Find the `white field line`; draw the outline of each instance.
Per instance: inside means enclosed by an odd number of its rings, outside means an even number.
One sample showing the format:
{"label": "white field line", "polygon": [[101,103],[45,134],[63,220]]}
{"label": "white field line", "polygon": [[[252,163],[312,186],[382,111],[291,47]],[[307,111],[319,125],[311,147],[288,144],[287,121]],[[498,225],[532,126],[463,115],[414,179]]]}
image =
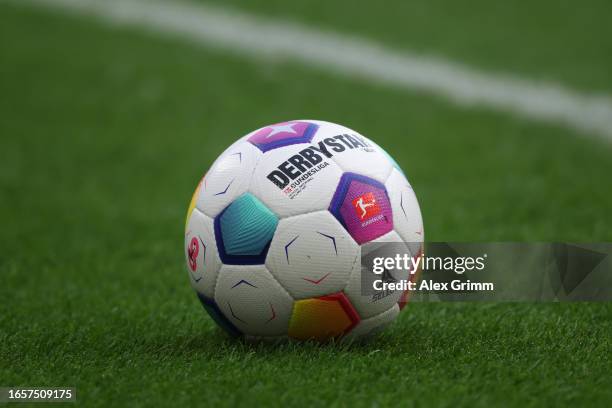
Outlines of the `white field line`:
{"label": "white field line", "polygon": [[91,16],[110,23],[141,28],[162,35],[177,37],[210,47],[215,47],[258,59],[285,59],[369,81],[434,95],[463,106],[480,106],[539,121],[563,125],[579,131],[585,131],[612,141],[612,100],[611,96],[581,93],[556,84],[532,81],[516,77],[488,73],[454,62],[394,50],[367,40],[318,30],[294,23],[260,18],[247,13],[199,4],[172,1],[144,0],[21,0],[26,2],[84,16]]}

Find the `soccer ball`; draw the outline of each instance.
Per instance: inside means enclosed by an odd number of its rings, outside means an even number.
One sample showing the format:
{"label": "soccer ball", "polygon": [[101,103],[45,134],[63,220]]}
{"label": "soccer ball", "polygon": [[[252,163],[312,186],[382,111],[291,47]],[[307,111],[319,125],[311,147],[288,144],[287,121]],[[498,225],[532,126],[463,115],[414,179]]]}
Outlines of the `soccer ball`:
{"label": "soccer ball", "polygon": [[[332,123],[313,120],[295,120],[263,127],[244,136],[222,153],[199,183],[188,210],[185,233],[185,253],[190,282],[205,309],[218,325],[233,335],[249,338],[282,338],[326,340],[332,338],[356,338],[376,332],[395,319],[407,300],[408,293],[398,291],[366,296],[362,292],[361,254],[366,245],[385,242],[405,242],[414,256],[423,241],[423,226],[418,202],[409,182],[395,161],[378,145],[351,129]],[[409,271],[400,271],[394,279],[410,279]]]}

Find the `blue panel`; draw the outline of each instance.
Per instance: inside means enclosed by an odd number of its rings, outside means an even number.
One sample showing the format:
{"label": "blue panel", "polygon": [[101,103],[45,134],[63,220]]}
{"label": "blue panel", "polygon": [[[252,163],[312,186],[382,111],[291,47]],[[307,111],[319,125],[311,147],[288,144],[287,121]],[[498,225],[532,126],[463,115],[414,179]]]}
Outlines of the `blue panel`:
{"label": "blue panel", "polygon": [[245,193],[234,201],[220,214],[215,218],[215,234],[220,256],[223,263],[228,264],[263,264],[271,241],[278,223],[278,219],[264,204],[251,194]]}

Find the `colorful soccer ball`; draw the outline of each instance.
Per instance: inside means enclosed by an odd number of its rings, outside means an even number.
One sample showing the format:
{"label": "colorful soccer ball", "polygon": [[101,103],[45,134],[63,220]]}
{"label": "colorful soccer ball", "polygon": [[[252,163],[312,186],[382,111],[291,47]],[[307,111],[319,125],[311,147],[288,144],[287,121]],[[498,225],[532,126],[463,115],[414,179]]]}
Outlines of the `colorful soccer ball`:
{"label": "colorful soccer ball", "polygon": [[[190,281],[204,307],[216,323],[232,335],[254,338],[281,338],[306,339],[355,338],[376,332],[395,319],[407,299],[407,293],[397,291],[374,295],[362,295],[361,251],[366,244],[382,242],[422,243],[423,227],[418,202],[409,182],[395,161],[378,145],[353,130],[333,123],[311,120],[296,120],[263,127],[244,136],[222,153],[199,183],[188,210],[185,237],[185,253]],[[404,270],[404,275],[394,279],[410,279],[409,272]]]}

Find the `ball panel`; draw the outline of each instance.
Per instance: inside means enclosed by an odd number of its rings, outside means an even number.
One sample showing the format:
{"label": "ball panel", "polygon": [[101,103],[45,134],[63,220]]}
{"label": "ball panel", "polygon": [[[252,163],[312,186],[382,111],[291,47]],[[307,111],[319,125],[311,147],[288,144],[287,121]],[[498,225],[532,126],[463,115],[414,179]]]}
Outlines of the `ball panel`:
{"label": "ball panel", "polygon": [[346,229],[356,242],[360,244],[371,241],[393,230],[393,223],[392,210],[387,193],[383,184],[373,179],[354,173],[345,173],[342,177],[329,207],[330,211]]}
{"label": "ball panel", "polygon": [[197,296],[205,310],[214,321],[220,327],[231,336],[238,336],[243,335],[223,314],[213,299],[209,298],[198,292],[196,292]]}
{"label": "ball panel", "polygon": [[271,241],[278,223],[278,218],[260,201],[250,193],[245,193],[232,202],[225,210],[214,219],[215,235],[220,258],[226,264],[263,264]]}
{"label": "ball panel", "polygon": [[267,126],[254,132],[248,137],[248,141],[252,144],[257,147],[263,152],[294,144],[307,143],[311,141],[319,126],[311,122],[294,120],[294,121],[283,122]]}
{"label": "ball panel", "polygon": [[316,298],[299,300],[295,302],[289,326],[288,334],[292,338],[303,340],[307,340],[311,339],[322,341],[341,336],[349,331],[359,323],[360,318],[348,299],[342,292]]}
{"label": "ball panel", "polygon": [[[357,262],[352,271],[347,285],[344,290],[347,296],[358,312],[363,319],[370,318],[387,310],[397,303],[402,295],[402,291],[398,290],[379,290],[375,291],[371,287],[362,293],[362,284],[372,285],[370,281],[362,278],[362,273],[372,274],[370,271],[362,270],[361,262]],[[401,239],[396,232],[392,231],[372,242],[362,245],[361,250],[364,255],[369,253],[374,250],[378,251],[377,256],[394,257],[397,253],[397,245],[386,247],[382,244],[386,242],[397,243],[402,243]],[[382,279],[388,282],[406,280],[409,276],[409,271],[405,269],[385,271],[382,275],[375,276],[375,279]],[[404,251],[409,254],[409,249],[406,245]]]}
{"label": "ball panel", "polygon": [[196,207],[210,217],[215,217],[235,199],[247,191],[254,169],[262,154],[257,148],[247,142],[240,142],[227,149],[215,162],[204,178],[202,185],[200,194],[197,201]]}
{"label": "ball panel", "polygon": [[215,301],[227,319],[243,333],[255,336],[277,336],[286,335],[294,301],[272,276],[263,265],[253,266],[241,266],[225,265],[221,268],[215,291]]}
{"label": "ball panel", "polygon": [[417,254],[421,248],[424,238],[423,222],[419,205],[415,194],[408,180],[404,177],[402,173],[394,169],[388,180],[385,184],[389,197],[393,211],[393,215],[394,229],[405,242],[409,243],[412,254]]}
{"label": "ball panel", "polygon": [[208,297],[212,298],[214,293],[214,288],[218,272],[221,266],[214,235],[213,221],[196,208],[192,211],[191,216],[188,221],[185,236],[185,257],[191,284],[194,289]]}
{"label": "ball panel", "polygon": [[352,340],[376,335],[382,331],[396,319],[399,314],[400,309],[398,305],[393,305],[391,308],[375,316],[360,321],[360,323],[353,328],[343,339],[346,340]]}
{"label": "ball panel", "polygon": [[354,264],[359,261],[359,247],[338,222],[327,210],[313,213],[300,215],[281,220],[269,250],[266,264],[271,272],[286,290],[296,299],[300,299],[320,296],[341,291],[345,287]]}
{"label": "ball panel", "polygon": [[337,164],[310,148],[309,144],[301,144],[280,148],[267,152],[259,162],[248,190],[254,194],[280,217],[285,217],[320,210],[327,209],[341,175],[341,171]]}

